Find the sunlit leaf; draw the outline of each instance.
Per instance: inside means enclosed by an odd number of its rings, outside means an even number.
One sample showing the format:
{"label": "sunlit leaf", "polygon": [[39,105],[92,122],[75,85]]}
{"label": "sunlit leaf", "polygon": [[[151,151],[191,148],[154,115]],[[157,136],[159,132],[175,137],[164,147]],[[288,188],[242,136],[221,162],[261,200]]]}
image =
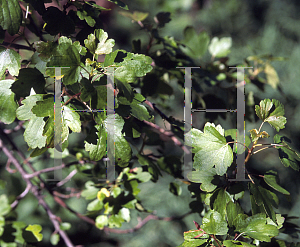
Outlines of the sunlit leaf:
{"label": "sunlit leaf", "polygon": [[[15,76],[19,74],[19,71],[21,67],[21,57],[17,52],[12,49],[8,49],[3,47],[4,46],[0,46],[0,76],[2,77],[6,70],[7,69],[12,76]],[[1,0],[4,1],[6,0]]]}
{"label": "sunlit leaf", "polygon": [[18,107],[17,103],[14,98],[15,94],[11,91],[10,87],[14,82],[14,80],[1,80],[0,83],[0,120],[6,124],[10,124],[11,123],[15,120],[16,116],[16,111]]}
{"label": "sunlit leaf", "polygon": [[213,57],[223,57],[229,54],[230,52],[230,48],[232,45],[232,41],[231,37],[224,37],[219,40],[219,38],[218,37],[214,37],[211,41],[211,42],[208,48],[209,50],[209,51]]}

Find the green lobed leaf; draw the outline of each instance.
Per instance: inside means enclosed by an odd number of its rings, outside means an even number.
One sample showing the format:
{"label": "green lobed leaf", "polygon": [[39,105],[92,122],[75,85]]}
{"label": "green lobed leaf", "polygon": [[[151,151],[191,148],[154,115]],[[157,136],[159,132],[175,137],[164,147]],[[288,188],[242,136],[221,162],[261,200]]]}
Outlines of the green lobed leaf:
{"label": "green lobed leaf", "polygon": [[80,20],[85,20],[88,25],[92,27],[95,27],[93,26],[97,23],[96,22],[92,17],[88,15],[86,11],[82,10],[82,11],[77,10],[79,11],[76,11],[76,13]]}
{"label": "green lobed leaf", "polygon": [[[61,69],[61,74],[63,77],[63,81],[65,85],[69,85],[74,84],[79,81],[81,67],[80,69],[81,62],[80,59],[80,55],[85,55],[86,49],[80,45],[81,44],[77,41],[72,44],[72,40],[63,36],[59,38],[59,45],[55,49],[54,53],[50,60],[47,64],[47,67],[70,67]],[[46,68],[46,74],[54,78],[55,72],[54,68]]]}
{"label": "green lobed leaf", "polygon": [[[27,97],[23,100],[21,101],[23,105],[18,108],[16,112],[17,118],[20,120],[27,120],[32,118],[35,117],[35,114],[31,111],[33,107],[34,106],[35,106],[37,101],[39,101],[43,100],[43,95],[41,94],[36,94]],[[53,105],[52,106],[53,108]]]}
{"label": "green lobed leaf", "polygon": [[51,57],[51,56],[55,54],[55,52],[57,45],[56,43],[49,41],[46,42],[42,41],[36,41],[35,43],[34,41],[34,46],[33,46],[39,54],[38,56],[40,57],[42,61],[47,62]]}
{"label": "green lobed leaf", "polygon": [[97,161],[101,159],[105,155],[106,151],[106,133],[105,129],[103,125],[96,125],[94,126],[96,129],[96,134],[97,136],[92,139],[97,139],[92,142],[93,141],[89,141],[88,137],[85,141],[85,150],[88,151],[91,159]]}
{"label": "green lobed leaf", "polygon": [[210,211],[203,217],[202,221],[202,225],[201,228],[208,234],[220,235],[224,235],[227,234],[228,231],[227,222],[223,219],[221,214],[215,211]]}
{"label": "green lobed leaf", "polygon": [[38,241],[41,241],[43,238],[43,234],[40,233],[42,229],[43,228],[39,225],[35,224],[36,225],[28,225],[27,229],[26,227],[25,230],[30,231],[31,231]]}
{"label": "green lobed leaf", "polygon": [[[21,57],[17,52],[12,49],[8,49],[2,46],[0,46],[0,76],[2,77],[6,70],[7,69],[12,76],[15,76],[19,74],[19,71],[21,67]],[[7,0],[3,0],[1,1],[5,1]]]}
{"label": "green lobed leaf", "polygon": [[199,170],[193,171],[187,174],[187,178],[192,182],[199,183],[201,183],[201,187],[200,185],[201,190],[208,192],[212,192],[218,186],[214,183],[212,183],[214,179],[215,176],[217,175],[216,172],[215,168],[212,168],[208,170]]}
{"label": "green lobed leaf", "polygon": [[272,225],[266,223],[266,216],[263,214],[257,214],[247,218],[242,222],[240,224],[236,224],[236,230],[241,233],[243,233],[247,235],[252,238],[259,240],[260,241],[269,242],[272,240],[269,238],[277,236],[279,232],[276,226]]}
{"label": "green lobed leaf", "polygon": [[198,35],[195,30],[193,26],[189,26],[185,28],[184,33],[184,37],[183,44],[187,47],[181,46],[180,45],[180,49],[187,55],[194,58],[199,58],[203,56],[206,52],[207,51],[210,39],[208,34],[206,33],[208,32],[203,31]]}
{"label": "green lobed leaf", "polygon": [[138,77],[142,77],[152,70],[152,58],[144,55],[143,54],[139,54],[127,53],[127,55],[123,60],[123,61],[118,64],[118,67],[115,71],[115,77],[122,82],[126,82],[130,83],[135,81]]}
{"label": "green lobed leaf", "polygon": [[300,157],[299,154],[290,147],[289,146],[286,141],[290,140],[289,139],[283,136],[276,134],[274,137],[274,143],[275,143],[283,146],[275,146],[278,151],[279,155],[279,158],[282,164],[286,167],[290,167],[297,171],[299,171],[299,167],[298,162],[300,161]]}
{"label": "green lobed leaf", "polygon": [[33,88],[35,92],[35,93],[40,94],[46,93],[45,92],[44,88],[46,83],[45,79],[43,75],[38,69],[34,68],[22,68],[20,70],[16,80],[11,87],[11,90],[17,95],[22,97],[26,97],[31,94],[30,93],[32,87]]}
{"label": "green lobed leaf", "polygon": [[[210,123],[206,123],[204,129],[204,133],[197,131],[190,132],[185,135],[186,139],[186,144],[191,146],[195,148],[196,153],[194,159],[193,167],[199,171],[212,169],[214,165],[217,173],[219,175],[224,175],[229,167],[233,161],[233,153],[231,147],[228,145],[224,136],[224,131],[220,125],[216,127]],[[197,136],[193,137],[191,135],[196,132]]]}
{"label": "green lobed leaf", "polygon": [[0,25],[3,29],[8,31],[8,33],[12,36],[18,33],[22,20],[23,17],[21,8],[18,0],[0,0],[0,5],[1,9],[0,14]]}
{"label": "green lobed leaf", "polygon": [[278,191],[286,195],[290,195],[290,193],[279,185],[276,180],[277,180],[277,172],[270,170],[266,172],[264,176],[264,180],[269,186]]}
{"label": "green lobed leaf", "polygon": [[230,48],[232,45],[232,41],[231,37],[224,37],[219,40],[219,38],[218,37],[214,37],[211,41],[211,42],[208,48],[209,50],[209,51],[213,57],[223,57],[229,54],[230,52]]}
{"label": "green lobed leaf", "polygon": [[95,222],[95,226],[100,229],[103,229],[105,225],[106,227],[108,224],[108,219],[107,215],[99,215],[98,217],[97,215]]}
{"label": "green lobed leaf", "polygon": [[108,35],[103,29],[99,29],[95,31],[96,36],[99,42],[98,41],[97,47],[95,51],[95,54],[100,55],[104,54],[108,54],[112,52],[112,48],[115,44],[115,41],[112,39],[108,39],[107,41]]}
{"label": "green lobed leaf", "polygon": [[[261,101],[260,102],[260,106],[256,105],[255,108],[256,113],[259,118],[265,122],[268,122],[277,132],[281,129],[285,128],[286,120],[287,119],[283,116],[284,114],[284,107],[278,100],[274,99],[270,100],[271,99],[265,99]],[[273,105],[274,105],[275,110],[270,113],[270,111]]]}
{"label": "green lobed leaf", "polygon": [[7,80],[1,80],[0,83],[0,121],[5,122],[3,123],[8,124],[13,123],[16,117],[16,111],[18,107],[18,105],[14,98],[16,96],[15,95],[11,90],[10,88],[14,81],[9,79]]}

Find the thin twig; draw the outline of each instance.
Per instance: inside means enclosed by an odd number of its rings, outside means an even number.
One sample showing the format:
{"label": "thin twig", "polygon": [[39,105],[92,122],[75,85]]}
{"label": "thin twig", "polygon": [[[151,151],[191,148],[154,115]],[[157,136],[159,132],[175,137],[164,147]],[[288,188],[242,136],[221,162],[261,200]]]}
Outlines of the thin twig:
{"label": "thin twig", "polygon": [[29,184],[28,183],[25,189],[20,195],[16,197],[15,201],[11,204],[11,208],[13,209],[18,205],[19,201],[27,195],[31,188],[31,185]]}
{"label": "thin twig", "polygon": [[185,153],[189,154],[190,152],[186,147],[185,145],[184,145],[177,139],[172,131],[167,131],[162,128],[159,126],[153,123],[149,122],[145,120],[143,120],[144,123],[150,126],[156,130],[159,133],[169,138],[173,141],[175,145],[179,146]]}
{"label": "thin twig", "polygon": [[145,225],[148,221],[152,220],[171,221],[180,220],[187,216],[191,214],[192,213],[191,211],[181,216],[171,217],[159,217],[155,215],[152,214],[147,216],[147,217],[140,221],[138,223],[134,228],[127,229],[121,230],[123,229],[114,229],[106,227],[105,226],[104,231],[108,234],[110,233],[125,234],[134,232],[138,230]]}
{"label": "thin twig", "polygon": [[60,229],[60,225],[58,219],[58,217],[53,213],[41,194],[40,195],[39,189],[37,186],[33,185],[33,184],[29,178],[26,178],[27,173],[23,168],[19,162],[8,149],[4,144],[1,138],[0,139],[0,146],[5,154],[11,161],[15,166],[28,186],[30,186],[30,189],[33,194],[38,200],[39,204],[44,208],[48,215],[55,229],[60,235],[64,241],[67,247],[74,247],[73,243],[71,241],[68,236],[64,231]]}

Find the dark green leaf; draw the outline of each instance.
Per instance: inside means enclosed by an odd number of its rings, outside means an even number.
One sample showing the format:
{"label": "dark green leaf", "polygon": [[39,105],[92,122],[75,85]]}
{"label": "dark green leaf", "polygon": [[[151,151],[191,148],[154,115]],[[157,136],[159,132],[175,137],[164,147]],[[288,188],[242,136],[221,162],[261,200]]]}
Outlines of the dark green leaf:
{"label": "dark green leaf", "polygon": [[297,171],[299,171],[299,167],[298,162],[300,161],[300,157],[298,153],[291,148],[290,149],[289,145],[285,142],[288,141],[288,138],[276,134],[274,137],[274,141],[277,145],[278,144],[283,146],[275,146],[279,153],[279,157],[281,161],[282,164],[286,167],[290,167]]}
{"label": "dark green leaf", "polygon": [[[16,80],[11,87],[12,91],[17,95],[21,96],[22,97],[26,97],[30,94],[31,88],[33,88],[36,94],[41,94],[45,93],[44,87],[46,82],[44,77],[43,75],[38,69],[34,68],[24,68],[19,71],[19,75]],[[52,102],[53,104],[53,99]]]}
{"label": "dark green leaf", "polygon": [[8,33],[12,36],[18,33],[22,20],[22,11],[18,0],[0,0],[0,5],[1,9],[0,14],[0,25],[3,29],[8,31]]}
{"label": "dark green leaf", "polygon": [[266,172],[264,176],[264,180],[269,186],[278,191],[286,195],[290,195],[290,193],[279,185],[276,180],[277,180],[277,172],[270,170]]}
{"label": "dark green leaf", "polygon": [[254,197],[256,204],[259,206],[263,205],[265,212],[269,218],[270,217],[274,222],[276,222],[276,218],[275,213],[272,206],[276,207],[277,209],[278,205],[278,199],[276,195],[270,191],[260,186],[258,186],[255,184],[250,183],[250,189],[251,193]]}
{"label": "dark green leaf", "polygon": [[171,20],[170,15],[172,14],[169,12],[160,12],[154,17],[156,18],[154,18],[157,23],[158,23],[158,27],[160,27],[160,28],[165,26],[165,24],[170,22]]}
{"label": "dark green leaf", "polygon": [[106,1],[112,2],[122,8],[126,10],[128,10],[128,6],[126,4],[119,0],[108,0]]}

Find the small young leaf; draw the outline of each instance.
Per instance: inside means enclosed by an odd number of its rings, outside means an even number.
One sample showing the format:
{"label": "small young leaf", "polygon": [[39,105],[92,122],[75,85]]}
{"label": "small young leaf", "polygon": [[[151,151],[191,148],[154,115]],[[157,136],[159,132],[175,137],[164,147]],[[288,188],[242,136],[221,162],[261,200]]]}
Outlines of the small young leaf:
{"label": "small young leaf", "polygon": [[[262,121],[267,122],[278,132],[279,130],[284,128],[286,123],[286,118],[282,115],[284,115],[284,107],[278,100],[274,99],[270,100],[271,99],[267,99],[260,101],[260,106],[256,105],[255,110],[257,115]],[[270,111],[273,105],[274,105],[275,110],[270,113]]]}
{"label": "small young leaf", "polygon": [[230,48],[232,45],[232,41],[231,37],[226,37],[219,39],[218,37],[214,37],[211,41],[211,42],[208,48],[209,50],[209,51],[213,57],[224,57],[230,53]]}
{"label": "small young leaf", "polygon": [[108,225],[108,219],[107,215],[100,215],[98,216],[97,217],[95,221],[95,224],[97,228],[101,229],[105,228],[103,227]]}
{"label": "small young leaf", "polygon": [[279,83],[279,78],[276,71],[272,65],[269,64],[271,63],[266,63],[266,65],[264,71],[265,72],[268,84],[269,84],[273,87],[272,88],[276,89],[278,87]]}
{"label": "small young leaf", "polygon": [[108,54],[112,52],[112,48],[115,44],[115,41],[112,39],[108,39],[107,41],[108,35],[104,30],[100,29],[95,31],[97,39],[99,40],[99,44],[98,42],[97,47],[95,51],[95,52],[97,55]]}
{"label": "small young leaf", "polygon": [[40,233],[42,229],[43,228],[39,225],[30,225],[26,228],[25,229],[25,230],[30,231],[31,231],[38,241],[41,241],[43,238],[43,234]]}

